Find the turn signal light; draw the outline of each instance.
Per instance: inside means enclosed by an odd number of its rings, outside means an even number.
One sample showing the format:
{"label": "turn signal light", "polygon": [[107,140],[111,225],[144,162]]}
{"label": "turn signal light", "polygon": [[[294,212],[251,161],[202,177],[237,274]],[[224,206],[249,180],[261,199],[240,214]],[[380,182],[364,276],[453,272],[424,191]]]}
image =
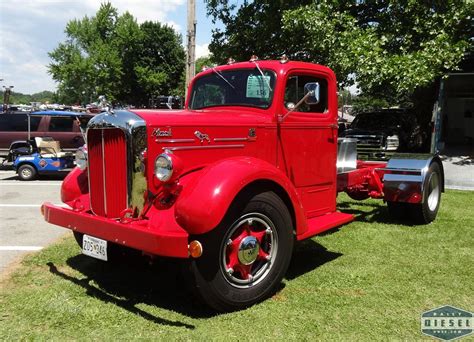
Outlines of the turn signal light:
{"label": "turn signal light", "polygon": [[43,217],[44,217],[44,213],[45,209],[44,210],[44,205],[41,205],[40,210]]}
{"label": "turn signal light", "polygon": [[201,243],[199,241],[195,240],[193,240],[189,245],[188,247],[189,255],[194,258],[197,258],[201,256],[203,252],[203,248]]}

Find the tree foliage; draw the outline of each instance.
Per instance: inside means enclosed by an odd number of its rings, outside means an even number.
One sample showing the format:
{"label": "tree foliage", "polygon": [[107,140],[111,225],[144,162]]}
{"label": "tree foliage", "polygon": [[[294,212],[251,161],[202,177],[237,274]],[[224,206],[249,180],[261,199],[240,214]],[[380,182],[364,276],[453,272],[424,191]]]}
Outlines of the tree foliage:
{"label": "tree foliage", "polygon": [[209,67],[213,66],[213,64],[211,56],[204,56],[197,58],[195,62],[195,66],[196,74],[200,72],[201,72],[204,67]]}
{"label": "tree foliage", "polygon": [[[17,92],[12,91],[10,97],[9,104],[24,104],[28,105],[32,102],[51,103],[55,103],[57,99],[56,94],[50,91],[45,90],[37,93],[31,94],[25,94]],[[4,91],[0,91],[0,98],[3,103]]]}
{"label": "tree foliage", "polygon": [[238,7],[233,1],[223,0],[207,0],[207,9],[214,22],[220,21],[224,26],[224,30],[218,29],[214,30],[209,48],[213,55],[213,60],[220,64],[226,61],[230,56],[238,61],[247,60],[254,54],[264,59],[277,58],[285,53],[294,56],[290,51],[295,52],[292,41],[286,32],[282,31],[282,16],[285,11],[298,8],[302,5],[310,4],[315,0],[264,0],[246,1]]}
{"label": "tree foliage", "polygon": [[185,52],[180,43],[182,37],[171,28],[158,22],[145,22],[140,25],[128,11],[120,15],[110,3],[103,3],[95,16],[72,20],[66,26],[67,39],[49,54],[52,60],[48,70],[55,81],[59,82],[58,93],[63,101],[69,103],[84,103],[95,101],[99,95],[105,95],[107,99],[118,102],[144,106],[152,95],[166,95],[183,93],[183,77]]}
{"label": "tree foliage", "polygon": [[272,1],[266,0],[245,1],[240,6],[232,5],[227,0],[208,0],[208,14],[224,23],[224,30],[215,30],[210,48],[217,61],[222,62],[226,56],[235,56],[241,60],[253,53],[265,58],[275,58],[285,53],[292,59],[308,61],[327,65],[335,71],[341,86],[353,85],[356,81],[363,95],[382,98],[388,104],[408,103],[419,89],[430,86],[438,78],[455,69],[472,46],[474,2],[459,0],[383,0],[379,1],[363,0]]}

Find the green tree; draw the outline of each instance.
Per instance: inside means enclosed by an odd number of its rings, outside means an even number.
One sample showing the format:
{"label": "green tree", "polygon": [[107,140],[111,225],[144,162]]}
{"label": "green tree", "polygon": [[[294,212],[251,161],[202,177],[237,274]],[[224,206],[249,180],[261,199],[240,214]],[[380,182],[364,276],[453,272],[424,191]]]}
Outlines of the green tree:
{"label": "green tree", "polygon": [[350,84],[356,79],[363,93],[380,94],[387,93],[399,100],[411,95],[417,88],[427,86],[440,76],[457,67],[469,47],[469,32],[470,16],[474,10],[474,4],[459,0],[433,1],[398,0],[374,1],[333,1],[325,0],[284,13],[283,24],[285,31],[297,37],[298,50],[305,51],[307,59],[325,64],[333,68],[341,83]]}
{"label": "green tree", "polygon": [[94,17],[71,20],[66,27],[67,39],[49,54],[52,60],[49,71],[54,80],[58,82],[58,95],[65,103],[86,103],[96,100],[99,95],[105,95],[108,100],[137,105],[146,105],[150,96],[158,94],[174,94],[182,92],[184,63],[185,52],[180,43],[181,37],[171,28],[156,22],[146,22],[140,25],[129,12],[119,15],[116,9],[109,3],[103,3]]}
{"label": "green tree", "polygon": [[230,56],[238,61],[248,60],[254,54],[264,59],[277,58],[284,54],[294,56],[298,53],[293,49],[292,42],[293,38],[287,32],[282,30],[282,16],[284,11],[294,9],[313,2],[315,0],[265,0],[245,1],[239,7],[233,1],[223,0],[207,0],[207,11],[215,23],[219,21],[224,25],[224,29],[214,29],[209,48],[213,55],[212,59],[219,64],[225,63]]}
{"label": "green tree", "polygon": [[204,67],[210,67],[213,65],[212,58],[211,56],[203,56],[196,59],[195,64],[195,66],[196,74],[200,72],[201,72]]}
{"label": "green tree", "polygon": [[[17,92],[12,92],[10,98],[10,104],[24,104],[28,105],[32,102],[53,103],[57,102],[57,98],[55,93],[47,90],[32,94],[25,94]],[[3,103],[4,92],[0,90],[0,98]]]}
{"label": "green tree", "polygon": [[292,59],[308,61],[327,65],[335,71],[341,87],[356,83],[366,99],[373,98],[376,102],[390,105],[411,104],[425,110],[424,117],[428,116],[432,106],[418,105],[420,100],[430,98],[431,104],[434,99],[436,81],[457,67],[467,52],[472,51],[474,2],[461,0],[384,0],[380,1],[362,0],[275,1],[257,0],[250,3],[246,1],[239,6],[229,4],[228,0],[208,0],[207,5],[209,14],[224,24],[224,30],[215,30],[210,48],[219,62],[223,62],[224,56],[231,55],[246,59],[250,53],[255,53],[261,57],[273,58],[285,53]]}

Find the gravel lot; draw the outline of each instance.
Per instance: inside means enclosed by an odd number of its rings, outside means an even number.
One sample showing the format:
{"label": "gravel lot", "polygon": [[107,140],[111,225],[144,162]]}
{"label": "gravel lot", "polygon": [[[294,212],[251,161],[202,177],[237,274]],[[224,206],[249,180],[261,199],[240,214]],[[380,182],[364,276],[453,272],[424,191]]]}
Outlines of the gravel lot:
{"label": "gravel lot", "polygon": [[9,264],[21,256],[29,252],[38,250],[47,245],[59,237],[69,232],[58,227],[45,222],[40,212],[40,206],[45,200],[57,204],[61,204],[60,197],[60,187],[62,177],[46,178],[29,182],[19,181],[13,171],[0,171],[0,273],[4,271]]}

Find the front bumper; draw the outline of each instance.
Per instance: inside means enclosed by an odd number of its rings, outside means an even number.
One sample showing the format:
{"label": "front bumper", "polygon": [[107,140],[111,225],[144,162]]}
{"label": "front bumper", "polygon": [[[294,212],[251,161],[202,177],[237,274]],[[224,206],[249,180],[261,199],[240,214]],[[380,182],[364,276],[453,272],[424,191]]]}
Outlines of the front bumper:
{"label": "front bumper", "polygon": [[106,218],[83,212],[56,206],[50,203],[43,203],[42,210],[45,220],[50,223],[70,229],[75,232],[79,232],[106,240],[113,243],[130,247],[151,254],[170,257],[188,258],[188,233],[175,222],[174,217],[174,212],[172,209],[159,211],[159,215],[153,215],[148,219],[133,221],[126,223],[122,223],[116,220]]}

